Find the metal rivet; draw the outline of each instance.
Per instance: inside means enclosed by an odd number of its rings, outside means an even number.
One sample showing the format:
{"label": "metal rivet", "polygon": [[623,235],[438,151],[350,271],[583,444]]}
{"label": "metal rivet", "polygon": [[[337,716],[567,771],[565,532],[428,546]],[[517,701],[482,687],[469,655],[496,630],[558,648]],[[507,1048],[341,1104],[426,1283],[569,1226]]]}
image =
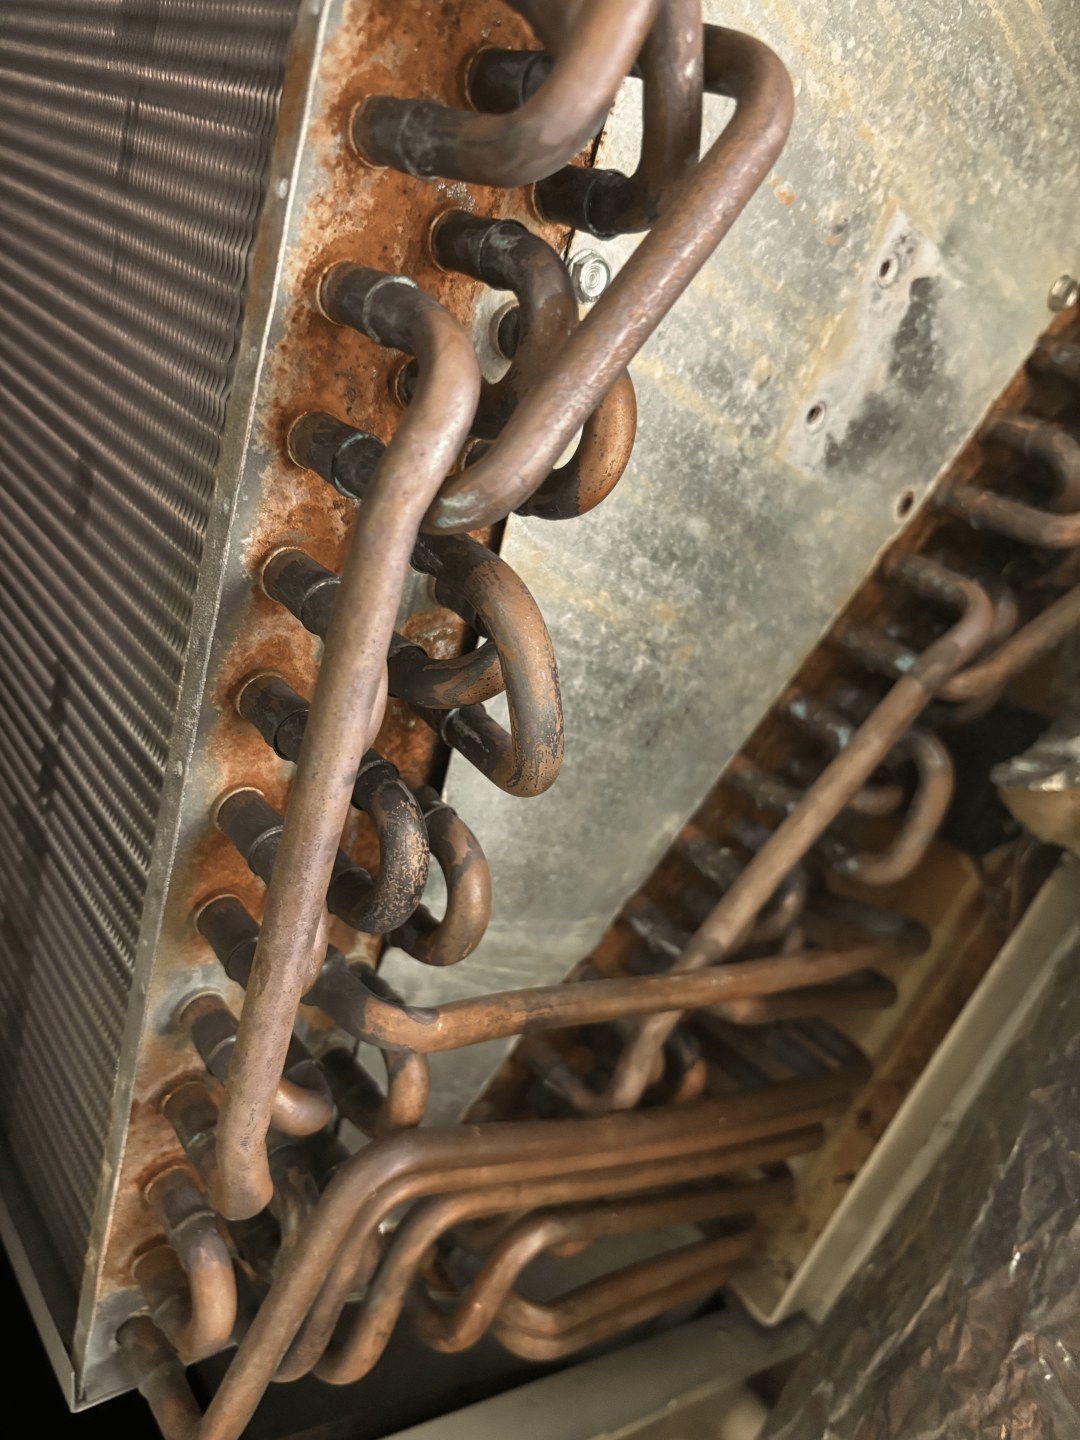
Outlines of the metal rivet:
{"label": "metal rivet", "polygon": [[1048,307],[1053,311],[1062,311],[1075,305],[1080,297],[1080,281],[1068,274],[1063,274],[1056,279],[1050,288],[1047,301]]}
{"label": "metal rivet", "polygon": [[610,268],[604,258],[595,251],[587,250],[578,253],[570,262],[569,270],[579,302],[586,304],[594,302],[603,294],[611,280]]}
{"label": "metal rivet", "polygon": [[890,254],[882,260],[878,268],[877,281],[882,288],[887,288],[894,284],[900,273],[900,262],[897,254]]}
{"label": "metal rivet", "polygon": [[824,401],[818,401],[811,406],[805,415],[805,424],[807,429],[813,431],[819,430],[824,423],[827,411],[827,407]]}

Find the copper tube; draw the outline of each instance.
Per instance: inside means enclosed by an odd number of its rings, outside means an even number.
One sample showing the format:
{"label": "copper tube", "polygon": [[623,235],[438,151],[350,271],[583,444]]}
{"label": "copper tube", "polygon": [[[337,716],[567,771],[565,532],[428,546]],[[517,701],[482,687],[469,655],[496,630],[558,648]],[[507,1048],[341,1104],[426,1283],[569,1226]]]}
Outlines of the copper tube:
{"label": "copper tube", "polygon": [[452,109],[430,100],[411,100],[382,95],[368,97],[354,113],[350,127],[351,141],[368,164],[387,165],[414,175],[462,180],[476,184],[510,188],[536,181],[571,160],[600,127],[622,80],[633,64],[661,0],[586,0],[561,46],[551,73],[539,91],[514,113],[497,117]]}
{"label": "copper tube", "polygon": [[590,1242],[603,1236],[619,1235],[679,1224],[752,1213],[760,1206],[780,1203],[792,1197],[793,1185],[790,1175],[783,1178],[712,1186],[683,1193],[640,1196],[615,1202],[601,1200],[528,1213],[499,1237],[476,1278],[450,1313],[437,1308],[422,1291],[411,1314],[412,1328],[427,1345],[444,1353],[456,1353],[474,1345],[490,1326],[517,1277],[536,1256],[568,1242]]}
{"label": "copper tube", "polygon": [[975,528],[987,528],[1022,543],[1041,548],[1056,549],[1073,548],[1080,544],[1080,513],[1054,514],[958,480],[946,479],[934,496],[935,504],[966,520]]}
{"label": "copper tube", "polygon": [[[793,692],[786,699],[783,709],[799,727],[829,748],[833,754],[839,753],[854,735],[856,727],[841,714],[822,701],[801,692]],[[900,785],[891,783],[877,784],[868,783],[849,800],[847,808],[854,813],[866,816],[883,816],[891,814],[903,803],[904,791]]]}
{"label": "copper tube", "polygon": [[1080,445],[1061,424],[1018,412],[1001,412],[987,425],[982,434],[982,440],[999,443],[1021,456],[1042,461],[1052,473],[1059,488],[1047,508],[1057,514],[1069,514],[1080,510]]}
{"label": "copper tube", "polygon": [[302,1151],[294,1139],[271,1129],[268,1133],[267,1150],[270,1171],[274,1186],[274,1195],[269,1208],[280,1229],[280,1247],[272,1269],[274,1274],[279,1273],[298,1240],[301,1227],[318,1205],[319,1192]]}
{"label": "copper tube", "polygon": [[236,1319],[236,1287],[231,1256],[206,1197],[185,1166],[176,1166],[157,1175],[147,1188],[144,1196],[165,1230],[167,1246],[186,1276],[186,1294],[177,1288],[157,1250],[138,1258],[134,1267],[136,1281],[146,1290],[156,1324],[164,1331],[187,1364],[216,1353],[229,1342]]}
{"label": "copper tube", "polygon": [[450,806],[441,801],[434,790],[424,786],[416,795],[423,808],[431,851],[444,874],[447,890],[447,903],[443,919],[438,922],[422,904],[406,924],[391,935],[391,942],[425,964],[439,966],[454,965],[472,953],[485,933],[491,910],[491,885],[489,868],[482,849],[474,834]]}
{"label": "copper tube", "polygon": [[1065,594],[1019,630],[986,660],[962,670],[950,679],[940,692],[943,698],[954,700],[974,699],[1004,684],[1058,644],[1080,625],[1080,585]]}
{"label": "copper tube", "polygon": [[[187,1029],[209,1073],[222,1082],[226,1081],[238,1023],[219,994],[207,993],[196,997],[186,1004],[180,1015],[180,1022]],[[331,1119],[331,1109],[323,1096],[283,1076],[279,1081],[274,1096],[271,1124],[284,1134],[299,1136],[311,1134],[323,1128]]]}
{"label": "copper tube", "polygon": [[914,759],[918,774],[917,788],[904,818],[900,831],[882,852],[846,856],[833,862],[838,872],[869,885],[885,885],[894,883],[910,873],[922,859],[939,828],[951,803],[955,781],[953,764],[947,749],[932,732],[913,726],[898,744]]}
{"label": "copper tube", "polygon": [[742,1026],[755,1026],[807,1017],[832,1017],[891,1007],[897,1000],[897,988],[890,979],[870,971],[850,977],[851,983],[839,983],[829,986],[812,987],[767,997],[759,997],[706,1008],[706,1012]]}
{"label": "copper tube", "polygon": [[1036,374],[1049,376],[1054,375],[1075,384],[1080,383],[1080,346],[1064,342],[1050,342],[1038,346],[1028,362],[1030,369]]}
{"label": "copper tube", "polygon": [[585,1120],[513,1123],[403,1131],[366,1147],[342,1166],[323,1194],[318,1211],[253,1320],[203,1420],[198,1440],[238,1440],[340,1251],[339,1271],[344,1273],[344,1300],[357,1259],[379,1222],[398,1202],[453,1185],[492,1184],[490,1162],[519,1165],[518,1175],[552,1173],[571,1159],[579,1171],[686,1154],[723,1138],[729,1145],[760,1135],[812,1124],[843,1109],[850,1091],[868,1078],[871,1069],[866,1062],[804,1081],[783,1082],[762,1091],[687,1105]]}
{"label": "copper tube", "polygon": [[299,999],[310,980],[311,958],[325,911],[324,901],[357,770],[374,733],[389,644],[419,520],[463,444],[478,396],[479,376],[472,345],[463,328],[436,303],[404,279],[340,264],[323,283],[323,307],[332,318],[354,325],[377,341],[416,354],[421,369],[417,392],[382,459],[354,525],[342,577],[341,599],[329,630],[264,913],[263,925],[218,1124],[219,1207],[229,1219],[254,1215],[268,1202],[273,1191],[263,1143]]}
{"label": "copper tube", "polygon": [[638,61],[643,83],[643,137],[639,162],[633,176],[594,168],[567,166],[537,183],[534,192],[537,209],[551,222],[566,224],[602,238],[647,230],[670,203],[672,195],[698,161],[701,133],[703,72],[703,32],[700,0],[669,0],[660,7]]}
{"label": "copper tube", "polygon": [[123,1365],[149,1406],[164,1440],[199,1440],[203,1433],[203,1418],[185,1377],[183,1365],[162,1333],[147,1316],[136,1316],[124,1322],[117,1332],[116,1339]]}
{"label": "copper tube", "polygon": [[[517,340],[507,373],[496,384],[483,386],[473,433],[490,441],[496,438],[516,409],[536,375],[548,367],[579,322],[578,305],[569,275],[556,250],[515,222],[484,219],[463,211],[451,211],[441,218],[432,233],[431,246],[434,257],[443,268],[470,275],[495,288],[510,290],[517,298]],[[549,519],[573,518],[594,508],[614,490],[628,462],[636,433],[636,399],[631,379],[624,372],[587,420],[572,458],[550,473],[519,512]],[[593,174],[591,170],[571,167],[575,175]]]}
{"label": "copper tube", "polygon": [[754,192],[770,171],[786,139],[794,110],[789,74],[772,51],[747,35],[710,26],[705,32],[706,87],[737,99],[736,112],[719,138],[679,189],[672,203],[519,406],[488,454],[445,484],[424,519],[423,530],[435,533],[462,532],[492,523],[524,504],[551,470],[559,456],[734,223]]}
{"label": "copper tube", "polygon": [[[663,1260],[644,1262],[618,1284],[616,1279],[596,1281],[573,1294],[573,1309],[568,1302],[566,1319],[559,1305],[551,1307],[556,1323],[566,1326],[554,1335],[540,1335],[499,1318],[492,1331],[503,1346],[524,1359],[553,1360],[587,1347],[666,1311],[703,1297],[725,1284],[739,1262],[758,1242],[756,1235],[750,1234],[703,1242],[679,1261],[667,1261],[671,1270],[685,1271],[674,1281],[664,1286],[665,1266]],[[605,1303],[609,1308],[572,1326],[568,1318],[580,1310],[594,1310]]]}
{"label": "copper tube", "polygon": [[810,1150],[820,1144],[824,1133],[815,1127],[781,1136],[771,1141],[699,1153],[651,1170],[640,1165],[610,1168],[596,1174],[564,1176],[543,1181],[518,1181],[442,1196],[415,1207],[398,1228],[392,1245],[373,1278],[364,1301],[344,1341],[331,1343],[313,1371],[320,1379],[335,1384],[351,1384],[370,1371],[382,1353],[398,1319],[421,1260],[438,1237],[458,1222],[504,1211],[626,1193],[654,1186],[669,1172],[674,1183],[733,1171]]}
{"label": "copper tube", "polygon": [[[763,904],[779,882],[819,838],[939,690],[944,682],[983,646],[993,623],[992,605],[983,588],[925,558],[900,553],[886,561],[885,576],[910,586],[925,598],[959,609],[962,617],[918,658],[908,675],[898,680],[845,748],[830,763],[732,885],[690,941],[675,967],[681,973],[713,965],[735,951]],[[641,1025],[638,1036],[622,1050],[608,1094],[610,1106],[619,1110],[636,1104],[644,1089],[654,1053],[678,1019],[677,1014],[655,1015]],[[750,963],[786,966],[788,960]],[[744,996],[716,997],[712,1004]],[[759,995],[797,986],[777,986]]]}
{"label": "copper tube", "polygon": [[216,1159],[215,1148],[218,1113],[207,1086],[201,1081],[188,1081],[176,1087],[160,1101],[162,1112],[171,1125],[186,1154],[207,1189],[211,1194],[216,1183]]}
{"label": "copper tube", "polygon": [[[318,1005],[355,1037],[382,1048],[410,1050],[427,1055],[503,1037],[577,1025],[604,1023],[629,1017],[693,1008],[823,983],[864,969],[885,959],[901,959],[925,951],[926,935],[914,930],[871,944],[839,951],[817,950],[750,961],[704,973],[690,970],[503,992],[448,1002],[434,1008],[402,1005],[379,996],[334,947],[329,947],[320,975],[304,996],[307,1003]],[[258,927],[235,897],[220,897],[203,908],[198,921],[232,979],[243,986]]]}

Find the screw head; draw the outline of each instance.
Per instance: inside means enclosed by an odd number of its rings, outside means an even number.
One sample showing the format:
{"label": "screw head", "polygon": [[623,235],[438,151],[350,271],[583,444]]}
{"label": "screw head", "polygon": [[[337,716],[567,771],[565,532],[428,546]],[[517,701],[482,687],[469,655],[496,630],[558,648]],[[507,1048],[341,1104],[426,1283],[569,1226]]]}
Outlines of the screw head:
{"label": "screw head", "polygon": [[579,303],[587,304],[595,302],[606,289],[611,279],[611,271],[605,259],[595,251],[587,250],[580,252],[571,259],[569,266],[569,271]]}
{"label": "screw head", "polygon": [[1054,311],[1062,311],[1075,305],[1080,298],[1080,281],[1068,274],[1063,274],[1056,279],[1050,288],[1047,302],[1050,309]]}

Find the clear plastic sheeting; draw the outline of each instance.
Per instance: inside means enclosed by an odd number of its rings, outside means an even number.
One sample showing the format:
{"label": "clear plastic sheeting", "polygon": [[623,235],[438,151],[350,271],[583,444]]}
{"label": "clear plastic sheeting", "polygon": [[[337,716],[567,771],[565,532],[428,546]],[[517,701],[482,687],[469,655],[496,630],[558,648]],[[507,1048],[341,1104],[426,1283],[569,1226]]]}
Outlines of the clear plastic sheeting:
{"label": "clear plastic sheeting", "polygon": [[1057,968],[1045,995],[957,1129],[955,1139],[864,1267],[838,1300],[767,1424],[760,1440],[1075,1440],[1080,1433],[1080,944],[1075,939]]}

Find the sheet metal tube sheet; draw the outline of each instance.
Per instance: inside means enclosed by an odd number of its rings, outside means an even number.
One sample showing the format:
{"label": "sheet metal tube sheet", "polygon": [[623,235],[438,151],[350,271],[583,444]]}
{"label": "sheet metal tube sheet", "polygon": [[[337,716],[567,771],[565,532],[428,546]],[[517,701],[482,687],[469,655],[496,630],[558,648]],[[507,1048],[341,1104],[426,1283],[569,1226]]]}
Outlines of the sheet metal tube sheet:
{"label": "sheet metal tube sheet", "polygon": [[286,817],[249,990],[245,1002],[218,1127],[219,1208],[228,1219],[252,1216],[267,1204],[273,1191],[263,1143],[300,996],[310,983],[313,956],[325,913],[324,900],[357,771],[379,721],[379,697],[386,684],[385,660],[419,522],[464,442],[479,393],[479,373],[472,345],[461,325],[407,280],[346,264],[332,270],[323,285],[323,307],[331,317],[360,329],[381,345],[392,345],[416,356],[421,367],[417,394],[382,459],[353,528],[343,573],[341,600],[330,627]]}

